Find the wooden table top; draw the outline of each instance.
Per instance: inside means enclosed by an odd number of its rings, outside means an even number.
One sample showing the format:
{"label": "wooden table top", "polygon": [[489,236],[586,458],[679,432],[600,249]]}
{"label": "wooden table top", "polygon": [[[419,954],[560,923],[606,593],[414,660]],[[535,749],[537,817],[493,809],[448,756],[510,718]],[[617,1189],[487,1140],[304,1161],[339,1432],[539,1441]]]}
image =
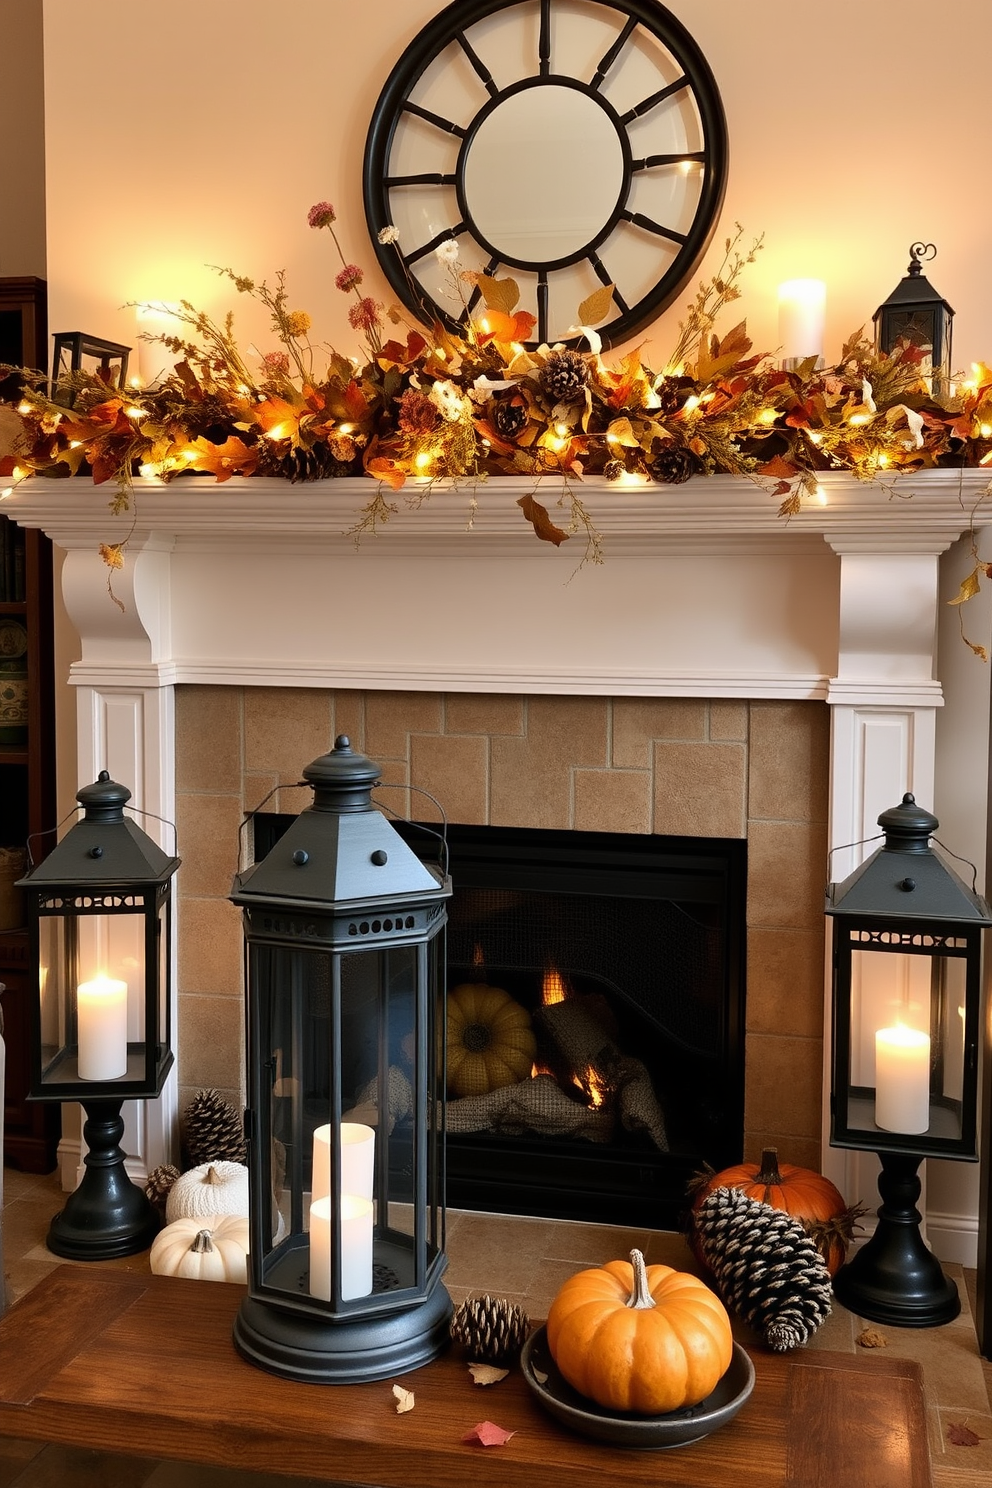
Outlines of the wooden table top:
{"label": "wooden table top", "polygon": [[[495,1387],[474,1386],[463,1356],[456,1350],[396,1381],[415,1392],[415,1409],[398,1416],[391,1381],[359,1385],[314,1385],[283,1380],[247,1364],[234,1350],[230,1331],[244,1288],[63,1264],[15,1305],[0,1323],[0,1435],[69,1443],[106,1450],[393,1488],[534,1488],[600,1488],[604,1482],[696,1488],[859,1488],[932,1488],[920,1367],[911,1361],[815,1351],[779,1356],[755,1347],[756,1389],[734,1422],[700,1442],[668,1451],[621,1450],[572,1434],[543,1411],[517,1369]],[[487,1418],[516,1433],[505,1446],[485,1448],[462,1443],[466,1431]]]}

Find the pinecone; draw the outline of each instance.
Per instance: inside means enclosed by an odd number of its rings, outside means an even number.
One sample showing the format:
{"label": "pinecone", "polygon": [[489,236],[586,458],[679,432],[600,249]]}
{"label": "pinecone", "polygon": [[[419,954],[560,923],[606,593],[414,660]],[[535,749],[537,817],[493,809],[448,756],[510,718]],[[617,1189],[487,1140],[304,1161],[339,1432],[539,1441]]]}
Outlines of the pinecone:
{"label": "pinecone", "polygon": [[687,447],[671,443],[662,446],[649,467],[651,475],[657,482],[677,484],[685,482],[700,470],[699,460]]}
{"label": "pinecone", "polygon": [[212,1161],[229,1161],[244,1164],[246,1160],[246,1146],[243,1119],[231,1104],[223,1099],[214,1088],[198,1091],[186,1109],[183,1125],[188,1166],[193,1167]]}
{"label": "pinecone", "polygon": [[781,1352],[804,1345],[830,1314],[831,1283],[827,1267],[801,1222],[733,1188],[721,1187],[711,1193],[696,1212],[696,1230],[703,1259],[713,1272],[723,1301],[760,1334],[773,1351]]}
{"label": "pinecone", "polygon": [[582,354],[570,349],[550,353],[540,373],[540,380],[543,391],[554,403],[573,403],[579,401],[589,380],[589,367]]}
{"label": "pinecone", "polygon": [[168,1195],[180,1174],[179,1169],[170,1163],[156,1166],[148,1175],[144,1190],[145,1195],[160,1214],[164,1215]]}
{"label": "pinecone", "polygon": [[603,476],[608,481],[613,482],[619,479],[625,472],[625,466],[623,462],[619,460],[613,459],[606,462],[603,469]]}
{"label": "pinecone", "polygon": [[664,377],[656,386],[655,390],[660,401],[659,411],[662,416],[670,415],[676,412],[682,407],[689,392],[693,390],[696,385],[691,378],[683,377]]}
{"label": "pinecone", "polygon": [[530,1325],[527,1316],[519,1306],[506,1299],[485,1294],[481,1297],[468,1298],[455,1310],[450,1326],[451,1337],[464,1346],[473,1360],[504,1368],[515,1361],[528,1335]]}
{"label": "pinecone", "polygon": [[492,411],[492,423],[497,433],[503,438],[512,439],[526,426],[528,419],[527,410],[523,403],[512,396],[506,398],[497,398],[493,400]]}
{"label": "pinecone", "polygon": [[338,461],[327,444],[319,443],[307,448],[301,446],[294,448],[262,439],[259,443],[259,456],[255,471],[256,475],[276,476],[288,480],[292,483],[307,482],[349,475],[350,465]]}

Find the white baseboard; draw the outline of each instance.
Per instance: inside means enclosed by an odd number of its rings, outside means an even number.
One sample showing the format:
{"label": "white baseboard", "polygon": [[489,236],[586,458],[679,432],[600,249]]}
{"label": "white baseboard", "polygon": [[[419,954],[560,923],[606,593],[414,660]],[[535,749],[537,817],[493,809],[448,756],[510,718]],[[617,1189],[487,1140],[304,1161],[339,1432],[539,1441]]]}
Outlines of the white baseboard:
{"label": "white baseboard", "polygon": [[956,1263],[968,1268],[975,1268],[977,1264],[978,1242],[978,1220],[976,1216],[929,1212],[926,1217],[925,1232],[928,1243],[940,1261],[946,1263]]}

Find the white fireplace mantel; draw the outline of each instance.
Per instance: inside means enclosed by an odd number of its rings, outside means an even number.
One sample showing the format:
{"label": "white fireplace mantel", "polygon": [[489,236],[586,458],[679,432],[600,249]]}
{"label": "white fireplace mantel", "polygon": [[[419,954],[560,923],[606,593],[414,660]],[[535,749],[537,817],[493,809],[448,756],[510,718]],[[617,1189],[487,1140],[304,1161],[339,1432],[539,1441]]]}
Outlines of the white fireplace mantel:
{"label": "white fireplace mantel", "polygon": [[[173,689],[178,683],[412,690],[827,700],[832,710],[830,842],[840,846],[873,837],[878,814],[908,789],[928,804],[934,794],[936,711],[944,702],[936,670],[940,555],[971,527],[992,525],[987,471],[935,470],[867,486],[840,472],[823,475],[824,497],[787,522],[761,482],[727,477],[697,478],[683,485],[633,487],[586,480],[575,487],[603,539],[603,564],[584,564],[581,532],[557,549],[536,539],[515,502],[534,482],[509,478],[385,494],[396,509],[376,534],[349,535],[375,488],[367,479],[295,485],[267,479],[137,481],[129,511],[111,515],[112,491],[78,479],[23,481],[2,505],[18,523],[43,529],[66,553],[62,576],[64,602],[81,639],[81,654],[68,679],[77,689],[77,773],[84,784],[105,768],[131,788],[136,808],[175,821]],[[168,1159],[175,1128],[175,1094],[146,1105],[128,1136],[138,1169]],[[561,526],[569,519],[559,483],[547,477],[536,494]],[[110,573],[99,555],[99,544],[127,541],[124,569]],[[843,1167],[856,1159],[834,1152],[832,1177],[853,1191],[866,1187]],[[833,854],[832,876],[840,878],[857,865],[858,848]]]}

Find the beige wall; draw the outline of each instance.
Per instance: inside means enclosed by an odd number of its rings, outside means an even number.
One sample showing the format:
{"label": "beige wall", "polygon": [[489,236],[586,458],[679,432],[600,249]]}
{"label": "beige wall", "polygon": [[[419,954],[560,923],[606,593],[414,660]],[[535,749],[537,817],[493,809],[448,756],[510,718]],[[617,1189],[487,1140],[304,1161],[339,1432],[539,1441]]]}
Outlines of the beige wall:
{"label": "beige wall", "polygon": [[[301,0],[282,10],[256,0],[102,0],[98,17],[78,0],[44,0],[47,85],[49,271],[53,330],[78,326],[121,341],[131,338],[134,323],[118,307],[130,299],[186,297],[209,311],[237,305],[239,324],[265,348],[265,324],[205,266],[225,264],[260,278],[287,269],[293,304],[311,310],[319,335],[353,351],[328,236],[306,228],[306,210],[319,198],[336,203],[345,253],[372,271],[372,252],[363,226],[360,173],[366,131],[378,91],[405,46],[442,7],[437,0],[378,0],[374,8]],[[777,344],[776,287],[787,277],[813,275],[828,281],[828,360],[838,358],[843,338],[866,322],[905,271],[909,244],[922,237],[939,245],[931,280],[956,309],[955,343],[961,365],[992,354],[992,297],[987,293],[990,234],[975,140],[987,92],[992,23],[990,0],[959,0],[944,25],[930,0],[751,0],[668,0],[711,61],[729,120],[732,171],[718,241],[740,220],[749,237],[766,232],[767,248],[748,276],[741,306],[759,348]],[[663,359],[681,313],[676,305],[651,334],[648,356]],[[383,299],[389,292],[373,275],[368,282]]]}
{"label": "beige wall", "polygon": [[0,277],[29,276],[46,278],[45,173],[45,129],[43,63],[42,5],[34,0],[0,0],[0,44],[3,60],[3,146],[0,161]]}
{"label": "beige wall", "polygon": [[[238,913],[227,899],[236,867],[239,823],[273,788],[298,782],[301,770],[342,732],[382,766],[384,782],[427,790],[440,801],[452,822],[743,838],[749,843],[746,1146],[749,1158],[770,1142],[789,1160],[818,1169],[820,1156],[823,975],[823,886],[825,878],[828,715],[826,704],[328,691],[183,686],[177,689],[177,818],[184,863],[179,874],[180,1105],[199,1087],[214,1086],[240,1102],[243,1064],[242,940]],[[298,812],[312,799],[309,790],[282,788],[266,809]],[[389,805],[406,815],[407,791],[382,793]],[[422,801],[413,811],[432,816]]]}

